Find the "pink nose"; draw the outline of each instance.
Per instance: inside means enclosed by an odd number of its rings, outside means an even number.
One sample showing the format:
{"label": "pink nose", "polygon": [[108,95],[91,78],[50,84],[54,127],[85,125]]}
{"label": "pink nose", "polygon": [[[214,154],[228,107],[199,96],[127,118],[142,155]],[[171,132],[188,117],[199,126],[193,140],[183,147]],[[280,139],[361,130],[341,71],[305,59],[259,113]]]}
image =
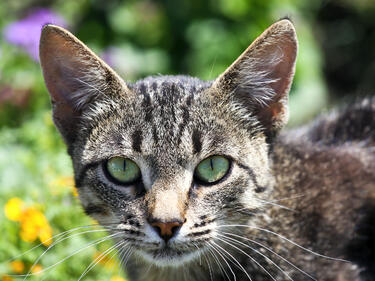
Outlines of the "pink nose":
{"label": "pink nose", "polygon": [[157,231],[161,238],[163,238],[165,241],[166,242],[171,239],[178,230],[179,230],[183,223],[176,221],[173,222],[155,222],[151,223],[151,227],[152,225],[156,231]]}

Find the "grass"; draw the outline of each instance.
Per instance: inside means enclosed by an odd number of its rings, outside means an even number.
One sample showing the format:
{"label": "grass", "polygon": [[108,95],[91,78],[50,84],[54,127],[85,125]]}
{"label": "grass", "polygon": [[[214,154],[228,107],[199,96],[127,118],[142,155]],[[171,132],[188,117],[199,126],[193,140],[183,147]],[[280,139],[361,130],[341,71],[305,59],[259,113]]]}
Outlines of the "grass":
{"label": "grass", "polygon": [[[0,132],[0,169],[1,173],[0,182],[0,205],[2,209],[0,213],[0,231],[2,235],[0,246],[0,280],[23,280],[23,277],[13,275],[42,271],[42,273],[31,276],[25,280],[49,280],[54,281],[78,279],[91,262],[98,258],[99,263],[82,280],[103,280],[120,281],[122,273],[116,262],[106,258],[102,258],[101,254],[113,244],[109,242],[101,243],[94,247],[89,247],[63,261],[79,249],[84,247],[95,240],[106,236],[104,232],[99,232],[80,234],[88,229],[82,229],[72,233],[72,237],[59,242],[59,237],[49,238],[76,227],[96,224],[84,214],[77,198],[72,177],[72,167],[64,145],[52,123],[50,111],[41,111],[17,128],[3,128]],[[38,262],[37,259],[54,243],[58,244],[46,252]],[[31,268],[36,261],[36,267]]]}

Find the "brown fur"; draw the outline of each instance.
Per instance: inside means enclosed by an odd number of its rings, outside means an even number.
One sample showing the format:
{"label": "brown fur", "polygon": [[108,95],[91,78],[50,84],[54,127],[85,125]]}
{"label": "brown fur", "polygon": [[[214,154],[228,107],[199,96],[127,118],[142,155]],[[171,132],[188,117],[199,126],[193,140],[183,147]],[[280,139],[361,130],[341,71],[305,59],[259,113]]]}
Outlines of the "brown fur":
{"label": "brown fur", "polygon": [[[41,62],[46,83],[52,99],[54,120],[68,146],[68,151],[72,158],[79,195],[84,209],[112,233],[116,234],[115,241],[123,243],[120,250],[128,254],[125,267],[131,281],[199,281],[235,279],[261,281],[270,280],[373,281],[375,277],[375,149],[375,99],[368,99],[352,105],[346,109],[323,117],[305,127],[277,135],[288,119],[288,94],[294,73],[297,50],[297,41],[294,28],[290,21],[282,20],[269,27],[217,80],[208,82],[185,76],[168,76],[148,77],[133,84],[125,82],[73,35],[59,27],[47,26],[43,29],[41,44]],[[196,167],[210,156],[223,156],[231,164],[224,177],[214,183],[201,182],[195,175]],[[107,163],[113,156],[132,160],[139,167],[142,177],[135,182],[122,184],[109,175]]]}

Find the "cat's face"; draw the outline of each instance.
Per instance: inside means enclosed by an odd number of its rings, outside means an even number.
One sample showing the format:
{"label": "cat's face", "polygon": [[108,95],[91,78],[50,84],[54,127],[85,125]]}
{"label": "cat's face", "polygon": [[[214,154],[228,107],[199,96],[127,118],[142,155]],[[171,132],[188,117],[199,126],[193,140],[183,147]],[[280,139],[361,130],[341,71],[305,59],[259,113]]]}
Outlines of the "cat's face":
{"label": "cat's face", "polygon": [[196,259],[212,245],[224,227],[245,222],[263,206],[262,202],[272,189],[273,181],[268,161],[268,140],[287,120],[286,100],[294,70],[296,50],[295,32],[289,21],[280,21],[267,30],[226,72],[213,82],[207,82],[184,76],[168,76],[150,77],[132,84],[126,84],[106,65],[73,36],[60,28],[52,26],[45,26],[41,41],[41,60],[46,81],[54,106],[54,121],[65,139],[72,157],[78,190],[83,207],[88,214],[110,228],[115,240],[124,242],[124,247],[130,247],[146,261],[159,266],[179,265]]}
{"label": "cat's face", "polygon": [[[264,136],[258,128],[255,120],[250,124],[234,114],[233,109],[223,104],[218,104],[209,97],[210,84],[194,79],[179,77],[160,77],[146,79],[129,86],[135,98],[130,100],[120,98],[108,110],[102,109],[89,131],[82,134],[83,143],[74,149],[73,157],[76,170],[80,175],[79,192],[82,203],[87,212],[103,224],[114,223],[116,228],[124,229],[124,237],[130,238],[131,244],[141,255],[157,264],[179,263],[196,256],[215,235],[218,225],[238,223],[244,216],[245,210],[253,210],[262,205],[260,199],[263,192],[272,187],[268,170],[267,147]],[[200,162],[212,156],[222,156],[228,159],[228,168],[222,178],[213,183],[200,181],[195,172]],[[118,157],[133,160],[140,169],[140,179],[130,184],[120,182],[110,174],[108,160]],[[156,222],[178,222],[171,230],[172,234],[167,244],[159,232],[158,226],[152,226]]]}

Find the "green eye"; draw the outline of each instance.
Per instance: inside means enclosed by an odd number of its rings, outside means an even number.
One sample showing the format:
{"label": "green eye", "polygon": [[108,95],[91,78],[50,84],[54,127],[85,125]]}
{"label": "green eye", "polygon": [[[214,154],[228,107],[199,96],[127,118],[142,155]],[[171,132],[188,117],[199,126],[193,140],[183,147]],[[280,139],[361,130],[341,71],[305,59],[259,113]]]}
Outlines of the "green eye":
{"label": "green eye", "polygon": [[133,161],[132,160],[120,157],[113,157],[107,161],[106,167],[108,172],[112,178],[113,178],[119,182],[125,184],[129,184],[134,182],[140,178],[141,174],[140,170],[137,164]]}
{"label": "green eye", "polygon": [[227,173],[229,169],[230,165],[230,163],[228,159],[222,156],[212,156],[208,158],[207,158],[199,163],[197,167],[196,166],[195,175],[196,177],[203,182],[208,183],[213,183],[223,178]]}

